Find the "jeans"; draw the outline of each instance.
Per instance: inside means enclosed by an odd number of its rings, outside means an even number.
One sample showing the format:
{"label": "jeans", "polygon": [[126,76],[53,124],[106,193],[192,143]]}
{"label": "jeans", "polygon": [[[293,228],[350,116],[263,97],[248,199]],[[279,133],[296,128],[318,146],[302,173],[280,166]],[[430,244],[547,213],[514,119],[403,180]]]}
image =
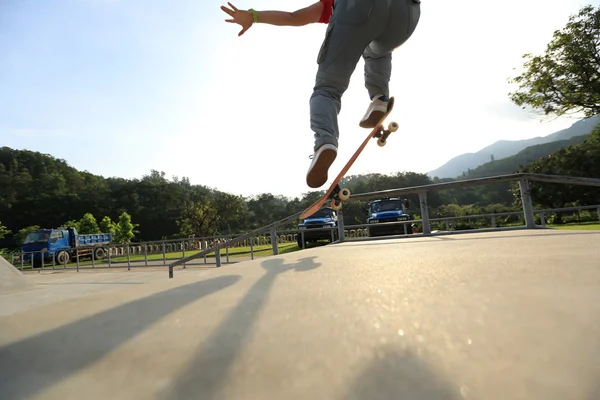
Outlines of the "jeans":
{"label": "jeans", "polygon": [[378,94],[389,96],[389,83],[391,76],[392,52],[409,39],[415,30],[420,18],[420,0],[336,0],[334,10],[323,42],[317,58],[318,68],[314,89],[310,101],[310,123],[315,139],[314,151],[324,144],[332,144],[338,146],[339,131],[338,126],[338,116],[341,109],[341,97],[348,87],[350,79],[361,56],[365,60],[364,75],[365,85],[371,99]]}

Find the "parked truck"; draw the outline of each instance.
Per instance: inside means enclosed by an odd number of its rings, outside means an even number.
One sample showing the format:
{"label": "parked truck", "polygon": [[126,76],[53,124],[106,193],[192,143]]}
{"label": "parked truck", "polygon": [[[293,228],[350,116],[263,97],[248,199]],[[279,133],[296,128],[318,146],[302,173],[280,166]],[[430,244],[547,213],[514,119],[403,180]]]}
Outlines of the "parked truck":
{"label": "parked truck", "polygon": [[[413,230],[411,225],[408,221],[411,221],[411,217],[406,210],[409,204],[407,200],[402,200],[398,198],[386,198],[373,201],[369,204],[367,223],[368,225],[368,236],[371,237],[383,235],[404,234],[412,234]],[[396,222],[397,224],[390,225],[391,222]],[[403,221],[407,221],[406,223],[398,223]]]}
{"label": "parked truck", "polygon": [[82,259],[94,257],[97,260],[105,258],[108,252],[108,246],[111,242],[112,238],[110,233],[93,234],[79,235],[74,227],[67,228],[39,229],[28,234],[25,239],[21,247],[23,253],[24,261],[29,261],[33,258],[35,264],[41,261],[42,253],[44,257],[44,263],[52,263],[53,257],[56,264],[66,264],[71,260],[78,256]]}
{"label": "parked truck", "polygon": [[338,222],[337,212],[330,207],[326,207],[318,211],[312,215],[304,219],[302,223],[298,225],[298,229],[297,242],[299,247],[303,248],[302,237],[304,237],[304,243],[315,242],[319,240],[327,240],[331,242],[339,237],[339,234],[337,230]]}

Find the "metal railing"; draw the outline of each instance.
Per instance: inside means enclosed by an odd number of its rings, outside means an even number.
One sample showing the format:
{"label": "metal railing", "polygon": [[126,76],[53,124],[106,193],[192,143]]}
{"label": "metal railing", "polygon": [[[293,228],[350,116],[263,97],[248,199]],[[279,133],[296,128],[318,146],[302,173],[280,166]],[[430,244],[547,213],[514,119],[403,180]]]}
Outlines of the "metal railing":
{"label": "metal railing", "polygon": [[[495,183],[518,181],[522,201],[525,224],[524,228],[532,229],[536,228],[534,212],[529,183],[533,181],[538,182],[584,185],[600,187],[600,179],[522,173],[514,174],[433,184],[406,188],[386,190],[360,194],[351,195],[351,200],[367,200],[384,197],[396,197],[411,194],[418,194],[421,212],[421,220],[417,220],[422,224],[422,234],[431,236],[431,222],[427,202],[427,193],[431,191],[437,191],[487,185]],[[214,246],[199,253],[182,259],[169,264],[169,278],[173,278],[173,268],[191,260],[215,252],[217,266],[220,266],[220,250],[229,246],[240,240],[269,230],[274,238],[273,247],[273,253],[278,255],[275,230],[277,226],[299,218],[301,211],[291,216],[241,236],[228,242]],[[339,242],[343,242],[345,238],[345,230],[343,221],[343,213],[339,213],[342,217],[338,218]]]}
{"label": "metal railing", "polygon": [[[491,219],[491,229],[532,229],[545,226],[545,214],[554,212],[577,211],[596,209],[600,220],[600,206],[586,206],[539,210],[533,210],[530,188],[530,182],[541,182],[595,186],[600,188],[600,179],[520,173],[500,176],[448,182],[412,187],[386,190],[352,195],[350,200],[368,200],[386,197],[399,197],[416,193],[419,197],[421,219],[376,224],[377,226],[404,225],[404,235],[408,234],[407,224],[421,225],[419,234],[424,235],[448,234],[453,232],[432,232],[432,223],[445,222],[447,231],[450,231],[450,221],[465,219]],[[149,266],[147,254],[157,254],[154,250],[159,247],[162,254],[162,265],[169,268],[169,278],[173,278],[174,267],[181,265],[185,268],[186,263],[203,257],[205,265],[207,256],[214,253],[214,263],[218,268],[222,265],[221,250],[225,249],[226,262],[229,263],[229,249],[237,246],[250,244],[250,258],[254,258],[253,244],[257,242],[257,238],[264,238],[263,242],[271,245],[273,254],[279,254],[280,235],[287,235],[289,240],[299,241],[305,249],[304,231],[295,229],[277,231],[278,227],[299,219],[302,210],[285,218],[260,228],[244,234],[229,235],[156,241],[137,244],[127,244],[120,247],[119,257],[126,256],[128,270],[132,267],[131,254],[142,254],[140,247],[144,248],[143,266]],[[516,181],[519,185],[523,208],[522,212],[509,212],[475,215],[430,218],[426,195],[433,191],[438,191]],[[345,242],[347,236],[363,236],[370,225],[366,224],[344,226],[343,210],[339,211],[338,228],[319,228],[331,231],[331,243]],[[505,228],[496,225],[497,218],[517,216],[524,221],[524,225]],[[167,253],[175,249],[181,250],[181,257],[167,264]],[[116,254],[112,251],[118,247],[111,246],[108,252],[108,267],[118,263],[110,260]],[[51,266],[61,265],[66,269],[66,263],[56,263],[53,257]],[[535,213],[540,216],[541,225],[535,224]],[[196,254],[186,255],[186,251],[199,250]],[[334,240],[334,229],[338,230],[338,239]],[[97,267],[92,255],[92,268]],[[23,268],[23,257],[21,252],[21,268]],[[77,269],[79,269],[79,259],[77,258]],[[461,233],[470,231],[461,229]]]}

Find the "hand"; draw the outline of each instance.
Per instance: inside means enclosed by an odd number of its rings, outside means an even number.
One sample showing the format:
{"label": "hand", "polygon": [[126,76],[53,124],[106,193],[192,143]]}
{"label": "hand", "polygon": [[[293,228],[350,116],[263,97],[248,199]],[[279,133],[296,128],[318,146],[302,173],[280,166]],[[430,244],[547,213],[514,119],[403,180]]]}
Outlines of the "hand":
{"label": "hand", "polygon": [[252,26],[253,22],[253,17],[250,11],[242,11],[238,10],[235,6],[228,2],[230,9],[225,6],[221,6],[221,9],[230,16],[233,18],[224,20],[230,23],[236,23],[240,25],[243,29],[238,33],[238,37],[242,35]]}

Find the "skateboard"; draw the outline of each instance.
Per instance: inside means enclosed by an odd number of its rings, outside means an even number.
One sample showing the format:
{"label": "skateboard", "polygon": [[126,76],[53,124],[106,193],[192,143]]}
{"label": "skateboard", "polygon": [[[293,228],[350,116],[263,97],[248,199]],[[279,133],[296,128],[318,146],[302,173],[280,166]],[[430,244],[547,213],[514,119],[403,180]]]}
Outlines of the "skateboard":
{"label": "skateboard", "polygon": [[328,200],[331,200],[331,209],[338,210],[342,208],[342,203],[350,198],[350,191],[346,188],[340,188],[339,183],[370,140],[377,137],[377,144],[381,147],[386,145],[388,136],[393,132],[397,131],[399,126],[396,122],[390,122],[387,129],[383,129],[383,123],[393,109],[394,101],[394,97],[390,97],[387,111],[365,139],[334,180],[332,184],[326,193],[303,212],[299,218],[302,219],[306,218],[318,211]]}

